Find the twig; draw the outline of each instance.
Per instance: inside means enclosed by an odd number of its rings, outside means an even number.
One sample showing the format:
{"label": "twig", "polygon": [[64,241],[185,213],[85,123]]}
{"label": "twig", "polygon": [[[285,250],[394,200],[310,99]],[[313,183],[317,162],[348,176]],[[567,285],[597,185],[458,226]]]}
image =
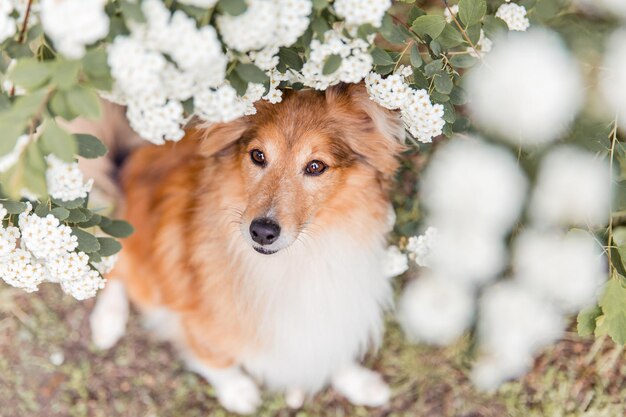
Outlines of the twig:
{"label": "twig", "polygon": [[[25,39],[25,36],[27,29],[30,12],[32,4],[32,0],[28,0],[24,17],[18,38],[17,42],[19,43],[23,43]],[[15,86],[14,84],[11,88],[10,93],[10,95],[12,98],[15,94]]]}
{"label": "twig", "polygon": [[449,5],[447,0],[443,0],[444,3],[451,17],[461,32],[463,36],[468,43],[474,51],[475,52],[477,57],[482,61],[482,56],[471,41],[465,30],[457,19],[455,15],[452,11]]}
{"label": "twig", "polygon": [[[616,115],[614,120],[614,124],[613,129],[610,134],[611,138],[611,144],[609,156],[609,170],[610,168],[609,177],[609,187],[613,187],[613,169],[614,155],[615,145],[617,141],[618,120],[618,116]],[[613,236],[613,222],[612,207],[609,207],[609,220],[608,231],[607,244],[609,247],[607,254],[610,276],[613,277],[612,271],[613,269],[611,255],[611,249]]]}
{"label": "twig", "polygon": [[400,62],[407,51],[413,44],[413,40],[410,40],[407,45],[401,53],[397,60],[393,70],[394,74],[398,67]]}

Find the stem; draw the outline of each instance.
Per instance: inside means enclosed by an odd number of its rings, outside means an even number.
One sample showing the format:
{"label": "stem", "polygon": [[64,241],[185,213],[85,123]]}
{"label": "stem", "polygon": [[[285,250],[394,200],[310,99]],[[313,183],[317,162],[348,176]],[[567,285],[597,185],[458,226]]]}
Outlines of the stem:
{"label": "stem", "polygon": [[[25,35],[27,30],[28,22],[30,14],[32,4],[32,0],[28,0],[24,17],[18,38],[17,42],[19,43],[23,43],[25,39]],[[10,96],[13,97],[15,94],[15,86],[14,84],[11,88],[10,92]]]}
{"label": "stem", "polygon": [[451,17],[462,34],[465,39],[474,51],[475,52],[477,57],[482,61],[482,56],[476,48],[476,47],[471,41],[465,30],[460,23],[450,8],[450,7],[447,0],[443,0],[446,7],[446,8],[450,14]]}
{"label": "stem", "polygon": [[[618,116],[616,115],[614,120],[614,124],[613,129],[610,134],[611,140],[611,144],[609,156],[609,187],[613,187],[613,171],[614,155],[615,145],[617,141],[618,120]],[[608,247],[607,254],[610,276],[613,277],[612,271],[614,268],[612,264],[611,250],[613,245],[613,220],[612,209],[613,208],[609,207],[609,217],[608,234],[607,241]]]}
{"label": "stem", "polygon": [[397,60],[393,70],[393,72],[394,74],[398,67],[400,62],[407,51],[413,44],[413,40],[410,40],[407,45],[401,53]]}

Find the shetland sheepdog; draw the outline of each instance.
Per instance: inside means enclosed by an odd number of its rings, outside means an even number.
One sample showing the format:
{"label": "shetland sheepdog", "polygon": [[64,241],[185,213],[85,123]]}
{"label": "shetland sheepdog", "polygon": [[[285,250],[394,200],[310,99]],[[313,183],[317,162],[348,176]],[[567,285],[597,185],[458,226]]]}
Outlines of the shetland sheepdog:
{"label": "shetland sheepdog", "polygon": [[391,286],[383,271],[390,204],[388,192],[398,165],[397,156],[403,149],[404,129],[398,115],[371,102],[363,85],[338,85],[326,91],[286,91],[281,104],[257,103],[257,113],[228,123],[191,127],[182,141],[165,145],[140,147],[129,156],[120,174],[124,201],[123,217],[136,227],[136,232],[124,242],[118,263],[90,318],[95,346],[109,349],[124,334],[130,299],[145,316],[149,327],[176,346],[187,366],[211,383],[221,404],[232,413],[252,414],[260,402],[259,385],[285,393],[288,406],[299,407],[307,397],[329,384],[356,405],[379,406],[387,402],[391,392],[379,374],[358,365],[364,353],[380,344],[383,332],[383,313],[392,301]]}

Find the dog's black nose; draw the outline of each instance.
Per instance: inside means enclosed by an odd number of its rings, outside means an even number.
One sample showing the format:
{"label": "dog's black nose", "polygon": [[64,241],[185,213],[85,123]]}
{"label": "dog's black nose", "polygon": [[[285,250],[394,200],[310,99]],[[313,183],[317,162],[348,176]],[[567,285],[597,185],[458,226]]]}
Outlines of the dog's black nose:
{"label": "dog's black nose", "polygon": [[262,245],[267,245],[271,244],[277,240],[280,234],[280,226],[273,220],[269,218],[260,218],[253,220],[250,226],[250,233],[253,240],[258,243]]}

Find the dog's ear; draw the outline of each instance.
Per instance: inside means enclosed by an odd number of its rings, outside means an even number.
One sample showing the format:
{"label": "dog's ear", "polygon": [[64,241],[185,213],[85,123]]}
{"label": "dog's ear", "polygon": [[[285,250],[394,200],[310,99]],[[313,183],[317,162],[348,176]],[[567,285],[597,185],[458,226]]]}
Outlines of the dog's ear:
{"label": "dog's ear", "polygon": [[202,140],[201,151],[206,156],[213,156],[225,150],[235,144],[243,135],[249,127],[248,117],[242,117],[231,122],[225,123],[217,123],[205,125],[201,124],[195,127],[197,137]]}
{"label": "dog's ear", "polygon": [[343,138],[352,149],[380,172],[385,180],[391,180],[399,165],[397,157],[404,149],[405,131],[399,112],[386,109],[371,100],[363,83],[359,84],[340,84],[326,90],[326,100],[332,114],[342,128],[344,136]]}

